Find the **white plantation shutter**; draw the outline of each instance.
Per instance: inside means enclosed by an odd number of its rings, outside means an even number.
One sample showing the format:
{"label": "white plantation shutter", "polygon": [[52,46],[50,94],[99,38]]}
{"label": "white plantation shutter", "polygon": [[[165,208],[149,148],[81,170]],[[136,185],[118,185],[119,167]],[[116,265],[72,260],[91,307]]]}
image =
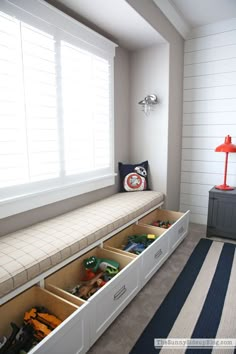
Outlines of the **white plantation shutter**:
{"label": "white plantation shutter", "polygon": [[0,187],[13,186],[59,176],[59,166],[57,128],[57,112],[54,39],[47,34],[12,18],[0,14],[0,94]]}
{"label": "white plantation shutter", "polygon": [[62,97],[64,117],[64,133],[65,155],[65,174],[70,175],[87,172],[92,172],[96,170],[109,168],[111,149],[109,136],[110,132],[109,91],[109,62],[95,55],[63,41],[61,47],[62,79]]}
{"label": "white plantation shutter", "polygon": [[21,24],[22,46],[23,73],[25,100],[25,122],[27,138],[28,174],[29,181],[35,181],[58,177],[60,169],[59,164],[59,155],[57,119],[56,73],[55,72],[55,54],[54,41],[53,37],[27,25]]}
{"label": "white plantation shutter", "polygon": [[22,72],[20,30],[20,26],[19,22],[0,13],[0,186],[3,187],[19,183],[24,183],[27,179],[28,173],[28,169],[26,145],[26,132],[24,128],[25,125],[23,87]]}
{"label": "white plantation shutter", "polygon": [[[107,41],[90,30],[58,12],[42,1],[34,0],[30,2],[26,0],[4,0],[0,5],[0,218],[22,211],[113,184],[114,180],[113,159],[113,92],[112,87],[114,44],[110,50]],[[52,18],[55,23],[46,23],[45,18]],[[83,39],[87,30],[90,43]],[[25,207],[20,201],[22,197],[25,201]],[[82,42],[78,34],[81,29]],[[101,49],[97,44],[101,43]]]}
{"label": "white plantation shutter", "polygon": [[98,168],[104,166],[108,166],[110,161],[110,156],[109,154],[111,150],[109,144],[109,138],[110,128],[111,121],[109,120],[110,116],[109,111],[109,82],[110,84],[109,75],[109,69],[107,61],[101,59],[95,56],[94,61],[94,83],[95,97],[94,110],[95,114],[94,125],[94,129],[96,133],[94,136],[95,163],[95,167]]}

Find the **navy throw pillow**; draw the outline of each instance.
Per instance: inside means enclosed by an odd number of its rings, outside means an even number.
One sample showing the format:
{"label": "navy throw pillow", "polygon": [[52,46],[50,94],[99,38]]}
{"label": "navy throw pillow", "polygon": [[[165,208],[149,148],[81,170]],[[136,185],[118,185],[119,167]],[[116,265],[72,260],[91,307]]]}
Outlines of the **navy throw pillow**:
{"label": "navy throw pillow", "polygon": [[148,188],[148,161],[144,161],[144,162],[136,164],[124,164],[120,162],[118,164],[120,179],[120,191],[122,192],[139,191],[147,190]]}

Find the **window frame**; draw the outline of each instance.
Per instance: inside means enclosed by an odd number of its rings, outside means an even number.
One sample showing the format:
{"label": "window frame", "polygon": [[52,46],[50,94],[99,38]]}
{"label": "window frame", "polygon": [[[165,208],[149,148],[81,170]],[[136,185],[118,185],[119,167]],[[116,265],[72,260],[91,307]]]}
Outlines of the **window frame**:
{"label": "window frame", "polygon": [[[88,50],[94,54],[104,58],[109,61],[110,67],[110,152],[111,158],[109,170],[104,170],[104,174],[99,176],[87,176],[86,180],[77,181],[73,176],[66,181],[59,185],[57,184],[58,178],[54,179],[48,180],[43,190],[35,192],[30,189],[30,184],[16,186],[18,190],[17,195],[9,197],[7,193],[9,189],[15,187],[8,187],[4,188],[4,193],[0,198],[0,218],[4,218],[19,213],[59,201],[109,186],[115,185],[114,158],[114,60],[116,44],[85,26],[44,1],[45,0],[2,0],[0,7],[0,11],[5,13],[42,30],[49,27],[50,33],[57,35],[55,32],[60,31],[63,35],[61,39],[69,38],[72,43],[80,44],[82,49]],[[35,185],[42,183],[40,181],[32,183]]]}

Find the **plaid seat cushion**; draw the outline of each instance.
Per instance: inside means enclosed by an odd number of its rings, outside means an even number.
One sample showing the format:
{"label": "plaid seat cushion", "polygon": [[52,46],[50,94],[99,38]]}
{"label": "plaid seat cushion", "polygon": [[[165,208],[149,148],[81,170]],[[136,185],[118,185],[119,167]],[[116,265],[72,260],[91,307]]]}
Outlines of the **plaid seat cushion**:
{"label": "plaid seat cushion", "polygon": [[143,191],[145,192],[119,193],[110,197],[51,219],[13,233],[4,236],[0,238],[0,297],[5,295],[73,255],[115,230],[129,222],[133,219],[138,217],[163,201],[163,193],[152,191]]}

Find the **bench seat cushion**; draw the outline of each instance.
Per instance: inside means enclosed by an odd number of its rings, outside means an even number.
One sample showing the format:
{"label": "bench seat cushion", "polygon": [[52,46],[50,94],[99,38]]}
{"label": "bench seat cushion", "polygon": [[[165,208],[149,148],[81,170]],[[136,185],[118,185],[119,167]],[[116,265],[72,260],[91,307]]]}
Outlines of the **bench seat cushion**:
{"label": "bench seat cushion", "polygon": [[62,215],[10,234],[4,236],[0,238],[0,297],[5,295],[73,255],[120,227],[149,210],[163,201],[163,193],[152,191],[145,191],[143,192],[119,193],[105,199],[77,209]]}

